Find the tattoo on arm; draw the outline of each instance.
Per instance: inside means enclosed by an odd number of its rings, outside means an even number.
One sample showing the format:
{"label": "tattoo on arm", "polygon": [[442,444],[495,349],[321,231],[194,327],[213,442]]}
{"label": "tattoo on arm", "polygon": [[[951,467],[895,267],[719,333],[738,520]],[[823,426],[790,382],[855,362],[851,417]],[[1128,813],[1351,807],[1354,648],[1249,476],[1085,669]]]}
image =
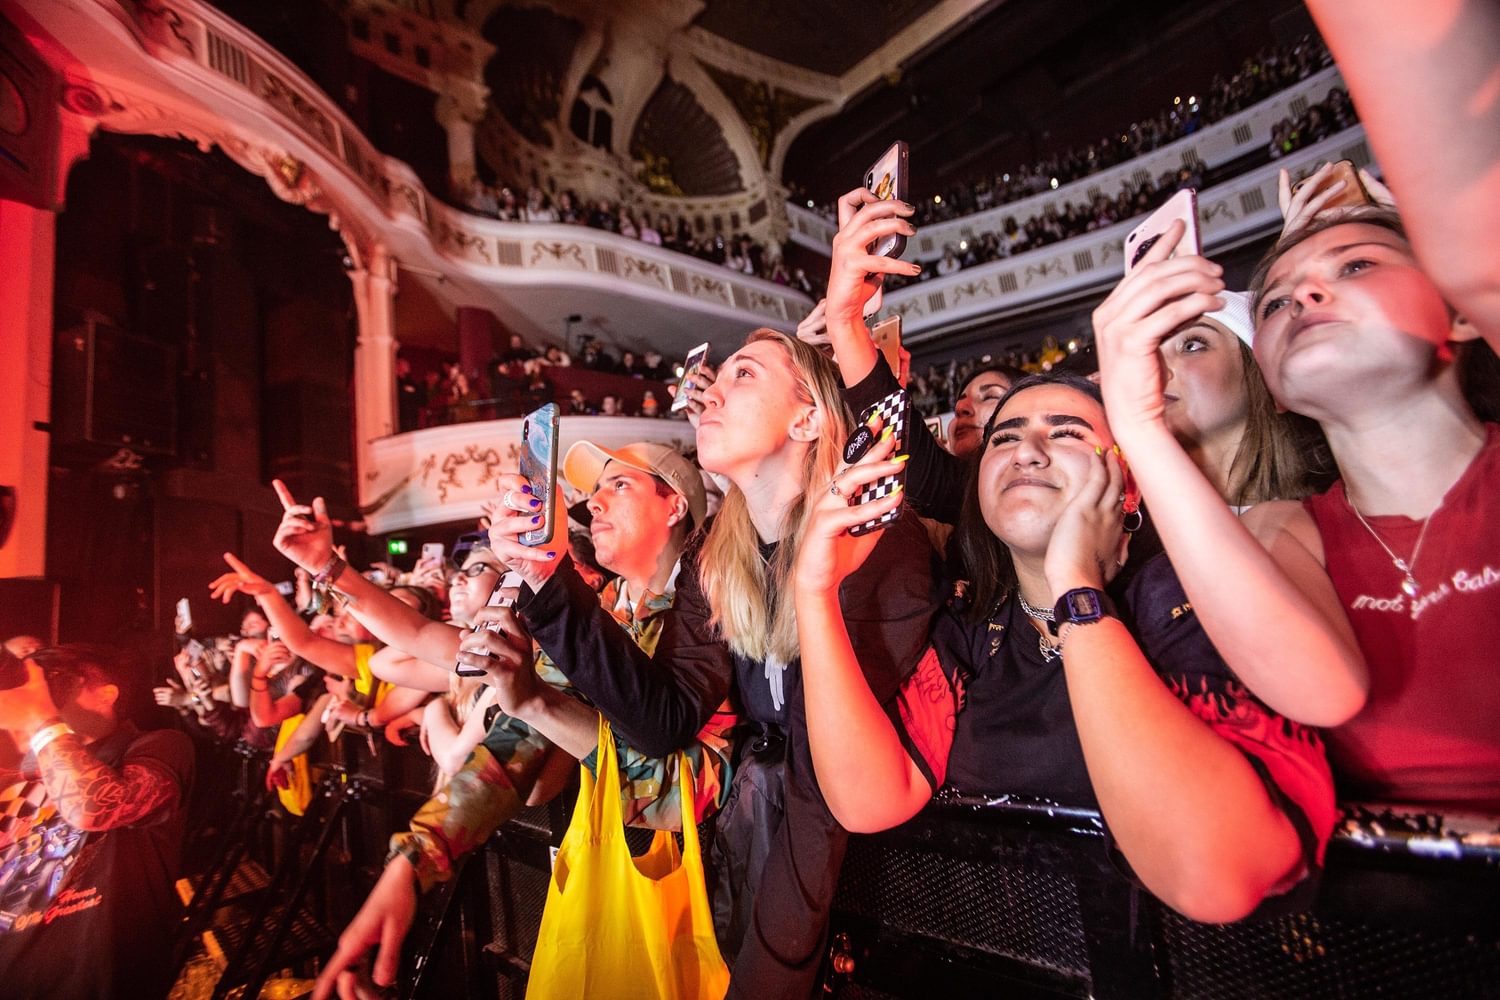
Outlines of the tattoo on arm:
{"label": "tattoo on arm", "polygon": [[147,765],[126,763],[121,771],[108,767],[91,754],[77,735],[66,734],[54,740],[43,749],[38,762],[49,796],[64,819],[75,828],[88,831],[102,831],[130,825],[174,804],[179,796],[179,788],[171,776],[161,768]]}

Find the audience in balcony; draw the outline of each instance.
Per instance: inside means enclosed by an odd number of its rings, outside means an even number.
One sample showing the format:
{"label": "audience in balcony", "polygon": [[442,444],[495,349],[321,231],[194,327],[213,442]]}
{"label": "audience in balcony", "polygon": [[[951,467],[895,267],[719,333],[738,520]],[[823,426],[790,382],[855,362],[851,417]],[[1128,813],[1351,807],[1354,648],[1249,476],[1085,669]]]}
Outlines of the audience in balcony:
{"label": "audience in balcony", "polygon": [[1036,162],[1001,171],[986,171],[955,182],[935,196],[916,197],[919,224],[945,221],[1029,197],[1092,174],[1163,146],[1246,108],[1333,64],[1326,48],[1316,38],[1304,37],[1296,42],[1261,52],[1246,61],[1229,80],[1216,76],[1201,101],[1196,95],[1180,98],[1153,117],[1134,123],[1093,143],[1045,156]]}

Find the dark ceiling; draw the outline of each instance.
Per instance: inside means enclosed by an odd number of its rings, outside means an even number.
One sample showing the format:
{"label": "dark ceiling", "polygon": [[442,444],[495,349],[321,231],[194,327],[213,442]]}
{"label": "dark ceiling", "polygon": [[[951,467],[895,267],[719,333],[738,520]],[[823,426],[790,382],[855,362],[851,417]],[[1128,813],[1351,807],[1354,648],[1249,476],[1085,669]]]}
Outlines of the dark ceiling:
{"label": "dark ceiling", "polygon": [[846,72],[922,14],[938,5],[930,0],[754,0],[709,0],[694,25],[756,52],[798,66],[833,75]]}
{"label": "dark ceiling", "polygon": [[[1116,131],[1169,105],[1174,97],[1204,90],[1216,74],[1231,75],[1241,62],[1259,49],[1312,32],[1312,23],[1297,0],[1004,0],[911,58],[896,81],[885,80],[859,97],[836,116],[808,128],[791,147],[783,175],[826,201],[856,184],[866,168],[897,137],[911,144],[912,196],[926,196],[982,169],[1002,170]],[[836,39],[838,28],[822,27],[822,37]]]}

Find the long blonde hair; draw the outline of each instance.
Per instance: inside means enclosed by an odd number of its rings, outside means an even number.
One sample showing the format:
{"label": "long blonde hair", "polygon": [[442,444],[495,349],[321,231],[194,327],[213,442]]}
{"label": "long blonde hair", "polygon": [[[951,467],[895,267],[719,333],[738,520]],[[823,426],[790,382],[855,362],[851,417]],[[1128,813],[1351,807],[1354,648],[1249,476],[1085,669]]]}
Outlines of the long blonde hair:
{"label": "long blonde hair", "polygon": [[809,512],[807,497],[826,487],[838,469],[852,422],[841,396],[839,380],[831,362],[810,345],[771,329],[759,329],[750,334],[745,343],[774,342],[787,353],[800,402],[816,408],[818,436],[808,449],[800,474],[801,494],[784,513],[779,545],[769,564],[761,558],[759,536],[749,513],[746,497],[732,484],[704,542],[699,575],[712,612],[710,623],[735,653],[757,661],[773,657],[788,663],[797,657],[799,649],[791,574]]}

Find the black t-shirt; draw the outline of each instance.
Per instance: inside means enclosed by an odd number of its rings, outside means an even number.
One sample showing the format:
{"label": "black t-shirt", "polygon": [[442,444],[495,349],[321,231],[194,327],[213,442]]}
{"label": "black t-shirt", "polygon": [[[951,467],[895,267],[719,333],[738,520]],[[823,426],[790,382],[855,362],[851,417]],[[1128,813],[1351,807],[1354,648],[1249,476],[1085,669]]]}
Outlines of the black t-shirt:
{"label": "black t-shirt", "polygon": [[[962,699],[947,760],[947,785],[965,794],[1019,794],[1052,800],[1069,806],[1098,807],[1083,755],[1061,661],[1046,662],[1038,646],[1038,633],[1016,601],[1006,601],[988,621],[974,623],[949,608],[934,626],[933,643],[943,667]],[[1197,717],[1245,756],[1299,835],[1304,857],[1303,873],[1317,872],[1334,819],[1333,788],[1321,739],[1315,730],[1282,717],[1259,701],[1234,675],[1203,630],[1166,555],[1158,555],[1145,562],[1125,585],[1111,587],[1120,615],[1161,680]]]}
{"label": "black t-shirt", "polygon": [[128,764],[156,768],[173,779],[180,791],[174,803],[132,826],[90,833],[73,828],[54,810],[31,757],[23,762],[23,774],[0,792],[0,995],[29,998],[146,998],[164,996],[171,983],[171,941],[181,906],[173,888],[178,872],[186,801],[193,776],[193,747],[185,734],[167,729],[143,733],[129,722],[87,749],[104,764],[119,770]]}

